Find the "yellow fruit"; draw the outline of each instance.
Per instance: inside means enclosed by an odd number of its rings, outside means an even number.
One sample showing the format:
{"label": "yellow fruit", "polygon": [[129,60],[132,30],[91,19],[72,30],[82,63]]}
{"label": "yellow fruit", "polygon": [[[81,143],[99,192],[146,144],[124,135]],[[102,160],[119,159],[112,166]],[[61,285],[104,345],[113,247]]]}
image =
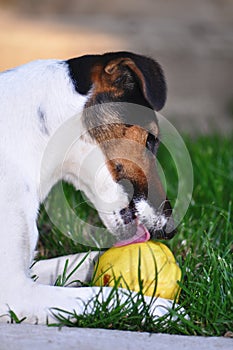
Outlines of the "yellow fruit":
{"label": "yellow fruit", "polygon": [[[95,272],[95,280],[94,284],[98,286],[114,286],[119,279],[118,287],[127,288],[134,291],[140,291],[139,280],[139,272],[138,267],[140,261],[140,267],[141,281],[143,281],[143,293],[150,296],[155,295],[155,296],[173,300],[178,296],[180,289],[177,283],[181,278],[181,271],[177,264],[173,255],[167,246],[159,242],[149,241],[147,242],[139,243],[118,247],[111,248],[102,255],[96,265]],[[157,291],[154,293],[155,286]]]}

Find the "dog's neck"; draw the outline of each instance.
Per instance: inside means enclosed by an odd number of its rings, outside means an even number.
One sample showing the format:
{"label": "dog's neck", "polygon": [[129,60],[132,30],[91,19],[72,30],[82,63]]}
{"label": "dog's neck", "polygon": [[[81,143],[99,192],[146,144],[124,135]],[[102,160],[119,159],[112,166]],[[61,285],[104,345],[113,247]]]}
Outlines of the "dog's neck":
{"label": "dog's neck", "polygon": [[[79,139],[81,135],[85,132],[85,128],[81,121],[82,113],[88,96],[79,94],[76,90],[69,73],[69,69],[68,65],[65,61],[55,60],[37,60],[1,74],[0,87],[4,93],[0,98],[0,102],[3,110],[11,116],[4,125],[13,130],[15,125],[20,125],[14,136],[14,145],[17,150],[17,159],[13,160],[18,163],[19,168],[24,168],[25,174],[30,174],[32,181],[36,181],[38,185],[38,196],[42,202],[54,184],[64,176],[65,166],[68,161],[66,154],[73,142]],[[12,95],[13,104],[9,105],[8,100],[3,96],[8,93]],[[7,142],[7,138],[13,137],[4,128],[2,131]],[[23,101],[31,101],[27,104]],[[28,152],[29,144],[31,152]],[[9,140],[8,145],[13,141]],[[30,128],[31,133],[27,132]]]}
{"label": "dog's neck", "polygon": [[[43,77],[38,78],[42,80],[42,84],[45,88],[42,94],[41,105],[38,112],[41,132],[43,134],[40,138],[40,151],[41,163],[39,184],[40,182],[40,200],[42,202],[54,184],[63,178],[67,180],[75,176],[80,167],[82,160],[80,155],[86,154],[94,147],[93,143],[87,141],[88,137],[82,122],[82,113],[88,97],[80,94],[75,89],[73,83],[68,73],[64,75],[64,70],[68,70],[66,63],[62,61],[57,61],[57,65],[53,65],[53,71],[50,70],[49,60],[46,68],[43,64],[41,68],[46,70],[46,81],[43,81]],[[48,100],[47,96],[51,97]]]}
{"label": "dog's neck", "polygon": [[[69,73],[64,75],[64,69],[68,69],[63,63],[60,68],[58,63],[56,78],[53,71],[53,76],[56,81],[51,84],[50,96],[52,100],[46,100],[46,110],[48,114],[48,118],[52,120],[48,125],[49,135],[44,135],[43,153],[41,155],[41,165],[39,170],[40,176],[38,180],[40,201],[43,201],[55,183],[62,179],[72,183],[76,188],[84,191],[91,202],[93,202],[97,209],[101,207],[102,211],[107,209],[103,207],[105,202],[108,208],[110,203],[123,202],[122,206],[127,205],[127,199],[122,190],[117,189],[117,184],[111,177],[107,168],[105,156],[102,150],[96,141],[94,141],[86,129],[86,125],[82,121],[84,107],[88,97],[80,94],[74,89],[73,83],[69,77]],[[101,196],[96,194],[95,183],[98,183],[98,188],[101,188]],[[59,74],[59,69],[63,69],[63,73]],[[60,91],[66,91],[65,96]]]}

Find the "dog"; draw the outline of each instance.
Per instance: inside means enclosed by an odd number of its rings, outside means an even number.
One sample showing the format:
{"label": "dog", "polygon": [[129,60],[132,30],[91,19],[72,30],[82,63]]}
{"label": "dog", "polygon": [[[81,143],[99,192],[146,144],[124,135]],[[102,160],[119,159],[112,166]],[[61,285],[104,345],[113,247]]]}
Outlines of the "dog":
{"label": "dog", "polygon": [[[159,130],[156,114],[164,105],[166,100],[166,84],[162,68],[154,59],[129,52],[115,52],[99,55],[87,55],[66,60],[37,60],[1,73],[0,78],[0,223],[0,321],[9,321],[9,310],[13,310],[19,318],[26,317],[26,322],[44,324],[55,316],[49,310],[54,307],[80,314],[84,312],[84,305],[99,295],[100,287],[70,288],[51,286],[51,278],[59,263],[61,267],[66,257],[38,262],[32,269],[39,277],[38,281],[33,281],[31,267],[38,238],[38,234],[36,222],[40,205],[57,182],[62,179],[71,183],[78,189],[83,191],[96,208],[102,221],[115,239],[115,246],[146,241],[150,238],[169,239],[173,237],[175,232],[171,206],[161,185],[156,166],[156,154],[159,144]],[[97,252],[92,252],[81,267],[79,278],[84,280],[89,278],[90,266],[97,257]],[[153,305],[157,306],[152,312],[157,315],[165,312],[158,309],[160,304],[167,307],[168,302],[158,298]],[[107,298],[111,292],[111,287],[103,287],[102,298]],[[95,155],[91,162],[85,162],[85,157],[95,149]],[[80,261],[84,255],[69,257],[72,263]],[[64,136],[65,140],[70,135],[68,146],[65,141],[61,152],[59,148]],[[59,140],[54,149],[47,146],[55,139]],[[125,297],[125,291],[119,289],[122,301]],[[145,297],[146,303],[151,304],[151,297]],[[77,133],[78,141],[70,147]],[[145,112],[131,106],[142,106]],[[72,121],[71,128],[62,127]],[[101,166],[101,171],[96,175],[96,169]],[[44,157],[45,152],[49,158]]]}

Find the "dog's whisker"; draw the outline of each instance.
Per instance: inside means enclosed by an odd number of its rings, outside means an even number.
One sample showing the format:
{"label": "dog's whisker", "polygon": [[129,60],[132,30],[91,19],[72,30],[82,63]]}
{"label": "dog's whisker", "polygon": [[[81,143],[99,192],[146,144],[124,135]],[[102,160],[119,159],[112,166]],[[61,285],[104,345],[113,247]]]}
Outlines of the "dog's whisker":
{"label": "dog's whisker", "polygon": [[[166,203],[170,203],[171,202],[167,199],[165,199],[160,205],[158,208],[158,212],[160,209],[164,209],[163,208]],[[162,211],[163,211],[164,210],[162,210]]]}

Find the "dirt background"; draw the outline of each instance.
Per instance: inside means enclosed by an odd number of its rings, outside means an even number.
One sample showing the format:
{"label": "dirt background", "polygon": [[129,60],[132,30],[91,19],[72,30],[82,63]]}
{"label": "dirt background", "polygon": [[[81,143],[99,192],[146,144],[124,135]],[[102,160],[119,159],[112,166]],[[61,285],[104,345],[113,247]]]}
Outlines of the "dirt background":
{"label": "dirt background", "polygon": [[0,0],[0,69],[4,70],[37,58],[66,58],[89,53],[101,53],[106,51],[129,50],[152,56],[160,62],[165,70],[168,86],[168,98],[166,106],[162,113],[180,130],[191,134],[198,133],[216,132],[227,133],[233,130],[233,0],[120,0],[114,1],[98,0]]}

